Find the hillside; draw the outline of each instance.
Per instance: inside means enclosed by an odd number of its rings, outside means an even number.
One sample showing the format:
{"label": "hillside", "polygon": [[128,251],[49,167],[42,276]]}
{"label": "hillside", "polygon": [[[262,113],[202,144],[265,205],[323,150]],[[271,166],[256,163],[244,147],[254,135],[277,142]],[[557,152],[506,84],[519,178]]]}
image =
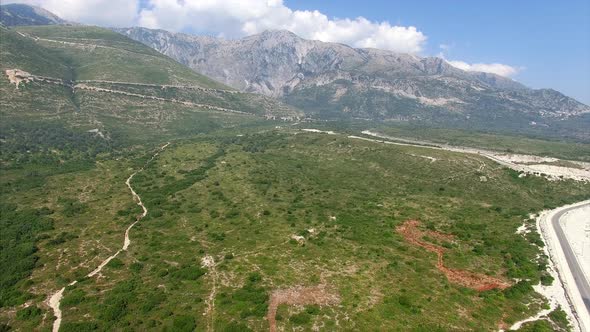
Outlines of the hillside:
{"label": "hillside", "polygon": [[226,116],[292,117],[297,116],[298,112],[277,102],[270,98],[236,91],[190,70],[171,59],[141,44],[106,29],[95,27],[71,26],[45,26],[41,27],[23,27],[16,30],[1,28],[2,39],[1,62],[3,78],[0,82],[3,123],[5,130],[13,122],[23,122],[39,123],[45,121],[58,121],[60,125],[75,127],[81,130],[96,130],[105,135],[117,132],[131,139],[136,134],[141,136],[176,135],[180,131],[188,131],[204,124],[199,118]]}
{"label": "hillside", "polygon": [[141,28],[117,29],[117,31],[149,46],[208,76],[242,91],[254,92],[281,98],[288,103],[304,110],[307,114],[324,119],[355,118],[369,120],[422,123],[450,127],[516,132],[521,131],[551,135],[571,136],[580,139],[590,139],[586,129],[590,124],[590,107],[553,90],[534,90],[510,79],[492,74],[464,71],[452,66],[442,59],[404,54],[374,49],[357,49],[344,45],[303,39],[287,31],[271,31],[237,40],[228,40]]}
{"label": "hillside", "polygon": [[22,26],[43,25],[64,24],[68,24],[70,23],[60,18],[54,14],[40,7],[21,4],[8,4],[6,5],[0,5],[0,23],[6,26]]}

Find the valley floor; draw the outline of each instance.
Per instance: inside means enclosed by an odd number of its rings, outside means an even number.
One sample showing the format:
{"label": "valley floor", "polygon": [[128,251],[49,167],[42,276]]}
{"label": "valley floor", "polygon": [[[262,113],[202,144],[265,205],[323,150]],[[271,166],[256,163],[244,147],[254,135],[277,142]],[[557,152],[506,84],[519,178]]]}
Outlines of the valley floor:
{"label": "valley floor", "polygon": [[[15,285],[30,294],[23,302],[0,312],[3,321],[22,330],[56,324],[45,300],[62,287],[60,331],[137,329],[142,330],[277,330],[298,329],[369,330],[374,329],[491,330],[537,313],[546,301],[531,288],[545,276],[546,259],[540,255],[535,231],[523,235],[514,233],[529,213],[551,206],[588,198],[589,183],[570,180],[551,181],[537,176],[519,177],[518,173],[481,156],[415,146],[375,143],[374,139],[287,129],[252,129],[174,141],[157,155],[148,149],[135,152],[133,158],[99,160],[94,168],[49,176],[41,186],[8,187],[20,194],[7,196],[13,202],[49,210],[55,226],[37,239],[39,261],[25,283]],[[507,286],[478,289],[448,276],[460,270],[501,282]],[[395,229],[408,220],[421,220],[419,245],[415,245]],[[26,172],[14,169],[3,175],[3,183],[25,183]],[[130,189],[140,198],[146,210],[140,209],[129,194]],[[121,250],[121,233],[129,236]],[[135,225],[137,215],[145,216]],[[424,248],[437,248],[436,254]],[[444,256],[444,265],[436,265]]]}

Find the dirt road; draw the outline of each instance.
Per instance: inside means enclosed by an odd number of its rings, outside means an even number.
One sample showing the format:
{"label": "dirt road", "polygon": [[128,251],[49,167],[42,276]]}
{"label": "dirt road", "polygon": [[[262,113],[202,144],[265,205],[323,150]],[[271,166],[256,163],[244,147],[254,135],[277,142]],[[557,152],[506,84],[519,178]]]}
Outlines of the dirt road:
{"label": "dirt road", "polygon": [[[129,236],[130,230],[142,219],[147,215],[148,211],[142,202],[140,197],[134,190],[131,185],[131,181],[134,176],[145,169],[145,167],[159,155],[170,143],[166,143],[147,161],[141,169],[135,172],[128,177],[125,183],[131,192],[134,200],[142,209],[142,214],[138,215],[135,221],[125,230],[123,246],[117,252],[101,262],[98,267],[87,275],[87,277],[92,277],[100,273],[105,266],[122,252],[127,250],[131,242]],[[62,313],[60,308],[60,304],[66,287],[64,287],[51,295],[47,301],[47,303],[54,313],[55,319],[52,329],[53,332],[58,332],[60,328],[62,319]],[[67,285],[69,286],[76,285],[77,280]]]}

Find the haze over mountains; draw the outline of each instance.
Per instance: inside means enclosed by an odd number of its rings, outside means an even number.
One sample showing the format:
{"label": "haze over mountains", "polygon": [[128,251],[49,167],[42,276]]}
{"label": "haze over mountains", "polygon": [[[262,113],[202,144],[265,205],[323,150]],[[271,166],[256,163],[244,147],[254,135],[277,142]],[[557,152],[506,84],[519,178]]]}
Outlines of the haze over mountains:
{"label": "haze over mountains", "polygon": [[[465,71],[451,65],[442,58],[426,57],[375,49],[356,49],[343,44],[306,40],[288,31],[270,31],[236,40],[230,40],[136,27],[113,30],[144,44],[200,73],[241,91],[261,94],[279,99],[297,108],[312,118],[334,120],[350,119],[380,121],[410,122],[447,127],[516,132],[590,139],[586,129],[590,124],[590,107],[551,89],[531,89],[509,78],[488,73]],[[33,24],[63,24],[63,20],[56,19],[52,13],[24,9],[24,5],[3,5],[2,21],[6,26],[29,22]],[[37,18],[23,19],[32,12],[36,15],[46,14],[47,20]],[[20,17],[16,24],[14,17]]]}

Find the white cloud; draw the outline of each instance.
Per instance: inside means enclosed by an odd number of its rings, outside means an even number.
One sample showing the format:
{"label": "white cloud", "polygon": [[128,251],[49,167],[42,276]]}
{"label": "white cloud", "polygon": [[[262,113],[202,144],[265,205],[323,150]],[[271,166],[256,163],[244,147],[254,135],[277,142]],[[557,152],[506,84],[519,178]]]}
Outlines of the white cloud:
{"label": "white cloud", "polygon": [[351,19],[330,18],[319,11],[293,10],[284,5],[283,0],[144,0],[145,8],[139,8],[139,0],[18,0],[13,2],[27,3],[40,6],[65,19],[83,23],[110,26],[130,26],[137,25],[153,28],[160,28],[175,31],[188,31],[196,33],[205,33],[228,37],[239,37],[259,33],[269,29],[284,29],[292,31],[304,38],[343,43],[356,47],[369,47],[385,49],[399,52],[416,53],[421,52],[427,38],[423,33],[413,26],[395,26],[386,21],[380,22],[370,21],[362,17]]}
{"label": "white cloud", "polygon": [[[408,53],[421,53],[428,38],[415,27],[391,25],[388,21],[376,22],[362,17],[352,18],[331,18],[316,10],[293,10],[287,7],[282,0],[140,0],[144,5],[141,9],[139,0],[17,0],[12,2],[26,3],[40,6],[67,20],[96,25],[125,27],[138,25],[150,28],[160,28],[173,31],[186,31],[194,33],[204,33],[233,38],[259,33],[269,29],[286,29],[304,38],[348,44],[354,47],[376,48]],[[452,65],[463,70],[487,72],[509,77],[518,73],[522,68],[496,63],[489,64],[479,63],[470,64],[462,61],[447,61]],[[443,58],[453,48],[453,44],[441,44],[439,56]]]}
{"label": "white cloud", "polygon": [[461,61],[451,61],[447,60],[448,63],[457,68],[468,71],[475,71],[482,72],[491,73],[506,77],[511,77],[515,75],[520,72],[524,68],[520,67],[516,67],[504,64],[496,63],[484,64],[486,63],[475,63],[471,64]]}
{"label": "white cloud", "polygon": [[282,0],[229,0],[223,1],[201,0],[149,0],[148,8],[141,10],[138,21],[140,25],[153,28],[160,28],[177,31],[188,30],[199,32],[208,32],[228,37],[238,37],[255,34],[270,29],[284,29],[289,30],[302,37],[330,42],[338,42],[357,47],[370,47],[386,49],[401,52],[418,53],[422,50],[427,37],[414,27],[394,26],[387,22],[373,22],[361,17],[353,19],[338,19],[330,18],[317,10],[313,11],[292,10],[284,5]]}
{"label": "white cloud", "polygon": [[138,0],[39,0],[18,0],[7,2],[14,3],[25,3],[41,7],[53,13],[66,20],[88,24],[108,26],[127,26],[135,21],[139,8]]}

